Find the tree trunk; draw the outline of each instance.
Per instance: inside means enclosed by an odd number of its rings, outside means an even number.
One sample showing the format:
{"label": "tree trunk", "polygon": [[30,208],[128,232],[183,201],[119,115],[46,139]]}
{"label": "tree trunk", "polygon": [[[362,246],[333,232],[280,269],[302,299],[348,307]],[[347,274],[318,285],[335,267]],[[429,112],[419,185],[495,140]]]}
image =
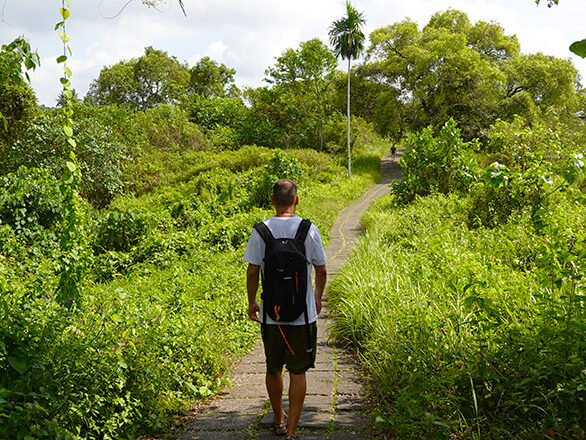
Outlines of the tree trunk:
{"label": "tree trunk", "polygon": [[351,119],[350,112],[350,71],[351,59],[352,58],[348,57],[348,71],[347,94],[347,139],[348,161],[348,177],[351,178],[351,157],[350,136],[350,117]]}

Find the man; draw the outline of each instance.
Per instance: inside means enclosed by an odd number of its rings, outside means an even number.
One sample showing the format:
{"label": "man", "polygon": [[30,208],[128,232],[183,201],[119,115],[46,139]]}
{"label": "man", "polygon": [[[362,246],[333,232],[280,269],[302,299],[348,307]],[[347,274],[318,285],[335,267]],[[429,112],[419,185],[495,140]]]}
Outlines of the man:
{"label": "man", "polygon": [[[273,428],[276,435],[287,435],[287,440],[298,440],[297,429],[306,393],[306,370],[314,367],[315,359],[317,329],[316,325],[317,317],[321,310],[323,293],[327,279],[326,258],[320,234],[316,226],[311,224],[304,242],[307,271],[307,289],[306,294],[307,320],[303,313],[296,319],[290,322],[277,322],[266,315],[256,299],[260,272],[264,273],[265,242],[257,230],[253,229],[243,259],[249,263],[247,271],[248,317],[254,321],[261,322],[260,316],[267,323],[261,326],[267,366],[266,377],[266,386],[274,414]],[[292,180],[282,179],[274,184],[271,202],[277,214],[263,222],[275,238],[283,238],[294,239],[303,220],[294,214],[299,201],[297,194],[297,186]],[[282,408],[282,395],[283,391],[282,370],[285,364],[290,376],[289,399],[289,417],[288,424]],[[316,276],[314,293],[311,284],[311,265],[315,268]],[[309,322],[309,336],[312,347],[308,347],[308,328],[305,321]]]}

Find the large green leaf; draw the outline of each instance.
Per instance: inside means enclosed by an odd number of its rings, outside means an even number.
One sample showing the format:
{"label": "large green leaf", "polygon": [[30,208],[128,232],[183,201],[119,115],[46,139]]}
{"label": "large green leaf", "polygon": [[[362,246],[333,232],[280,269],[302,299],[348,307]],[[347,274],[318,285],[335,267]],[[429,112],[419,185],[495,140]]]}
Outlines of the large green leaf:
{"label": "large green leaf", "polygon": [[577,55],[583,58],[586,58],[586,39],[583,40],[574,42],[570,47],[570,50]]}

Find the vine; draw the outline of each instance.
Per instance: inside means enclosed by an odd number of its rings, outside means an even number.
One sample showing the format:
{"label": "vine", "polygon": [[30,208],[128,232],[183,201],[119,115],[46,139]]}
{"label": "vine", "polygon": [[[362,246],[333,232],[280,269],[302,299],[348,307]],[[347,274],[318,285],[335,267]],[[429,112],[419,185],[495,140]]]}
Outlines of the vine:
{"label": "vine", "polygon": [[59,36],[63,44],[63,54],[57,58],[57,63],[63,64],[63,75],[60,79],[64,101],[62,109],[64,118],[62,128],[67,144],[67,157],[61,185],[61,190],[64,196],[64,228],[60,243],[62,251],[58,269],[60,275],[56,298],[58,302],[63,303],[69,301],[78,302],[80,295],[79,287],[86,265],[86,260],[83,245],[84,241],[80,205],[79,187],[81,183],[81,172],[76,154],[76,143],[73,130],[73,93],[71,89],[71,80],[72,72],[67,65],[68,57],[72,55],[71,48],[68,43],[70,38],[66,31],[66,23],[70,15],[71,0],[62,0],[62,6],[60,12],[62,20],[54,27],[59,31]]}

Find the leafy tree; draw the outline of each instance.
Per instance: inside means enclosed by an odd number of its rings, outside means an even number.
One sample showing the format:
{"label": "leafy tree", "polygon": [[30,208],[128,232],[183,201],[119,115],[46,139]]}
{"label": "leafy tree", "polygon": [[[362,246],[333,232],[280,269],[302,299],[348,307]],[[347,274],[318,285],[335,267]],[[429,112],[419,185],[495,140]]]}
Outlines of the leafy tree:
{"label": "leafy tree", "polygon": [[329,29],[330,41],[336,55],[348,60],[347,77],[347,139],[348,161],[348,174],[351,178],[351,162],[350,139],[350,89],[351,83],[350,79],[351,71],[351,59],[357,59],[363,49],[365,37],[361,29],[366,21],[362,13],[359,13],[351,4],[349,0],[346,0],[346,16],[333,22]]}
{"label": "leafy tree", "polygon": [[[267,69],[265,81],[274,85],[274,93],[278,98],[280,109],[269,106],[269,112],[274,111],[286,116],[288,125],[287,129],[293,129],[300,138],[295,144],[309,147],[317,145],[321,151],[324,146],[324,127],[327,117],[331,114],[334,94],[333,81],[336,75],[335,69],[337,64],[335,56],[318,38],[301,43],[298,49],[287,49],[277,60],[276,65]],[[280,124],[282,121],[275,121]]]}
{"label": "leafy tree", "polygon": [[[502,66],[507,76],[507,81],[505,87],[506,96],[502,104],[505,108],[513,101],[519,102],[519,95],[526,95],[531,99],[521,98],[528,102],[530,106],[535,105],[543,114],[551,109],[572,114],[576,109],[578,97],[577,91],[578,87],[578,71],[569,60],[564,60],[538,53],[537,54],[521,55],[509,60]],[[521,109],[517,108],[513,105],[512,109],[503,115],[509,120],[516,114],[524,114]]]}
{"label": "leafy tree", "polygon": [[[464,12],[449,10],[434,15],[421,31],[413,21],[408,20],[371,32],[368,62],[358,70],[365,79],[377,85],[380,99],[385,98],[387,111],[374,114],[376,126],[400,130],[404,127],[417,131],[431,123],[437,132],[451,117],[457,122],[465,139],[484,138],[490,125],[498,118],[511,119],[516,113],[530,120],[538,120],[551,111],[568,115],[575,111],[577,84],[577,72],[569,62],[542,55],[520,55],[518,40],[513,36],[507,36],[498,24],[482,22],[471,24]],[[385,120],[400,115],[403,120],[401,124],[390,124]],[[364,109],[359,109],[358,114],[365,114]]]}
{"label": "leafy tree", "polygon": [[238,88],[233,84],[236,71],[207,57],[202,57],[195,66],[190,69],[190,91],[208,98],[217,97],[232,96],[238,94]]}
{"label": "leafy tree", "polygon": [[158,104],[177,102],[185,95],[190,83],[190,74],[186,65],[182,64],[174,57],[170,56],[164,51],[158,50],[151,47],[147,47],[143,56],[120,62],[110,67],[103,68],[98,78],[92,82],[85,102],[101,105],[124,105],[134,109],[143,110],[150,108]]}
{"label": "leafy tree", "polygon": [[32,118],[37,109],[36,99],[33,91],[28,85],[30,79],[27,71],[35,68],[40,65],[39,54],[32,50],[28,42],[23,38],[18,38],[8,44],[3,45],[0,49],[0,120],[3,125],[0,129],[0,145],[16,140],[22,133],[26,126],[26,122]]}

